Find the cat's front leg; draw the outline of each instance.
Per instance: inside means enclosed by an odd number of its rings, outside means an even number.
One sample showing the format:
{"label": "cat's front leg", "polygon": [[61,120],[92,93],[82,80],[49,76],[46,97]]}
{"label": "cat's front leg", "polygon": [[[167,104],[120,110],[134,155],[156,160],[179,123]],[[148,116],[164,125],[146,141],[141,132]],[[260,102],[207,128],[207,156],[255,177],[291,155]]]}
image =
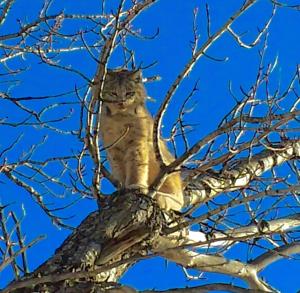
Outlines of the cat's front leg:
{"label": "cat's front leg", "polygon": [[129,147],[125,156],[126,172],[125,187],[129,189],[137,189],[141,192],[146,194],[148,191],[149,182],[148,184],[149,170],[149,152],[146,144],[141,143],[136,145]]}

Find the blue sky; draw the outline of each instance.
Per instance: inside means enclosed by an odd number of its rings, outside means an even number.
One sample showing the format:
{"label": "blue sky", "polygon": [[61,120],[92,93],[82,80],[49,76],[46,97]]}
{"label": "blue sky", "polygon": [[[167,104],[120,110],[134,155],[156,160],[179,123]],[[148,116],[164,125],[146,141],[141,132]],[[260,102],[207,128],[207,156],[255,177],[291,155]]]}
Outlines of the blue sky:
{"label": "blue sky", "polygon": [[[259,61],[258,54],[261,44],[250,50],[239,47],[229,35],[225,33],[207,52],[215,58],[228,60],[224,62],[217,62],[203,57],[196,65],[193,71],[186,79],[175,95],[165,119],[164,134],[167,136],[178,109],[189,91],[193,88],[194,83],[199,80],[199,90],[190,104],[198,103],[194,111],[188,115],[189,121],[197,125],[189,137],[190,141],[194,142],[216,128],[222,118],[234,104],[234,100],[229,96],[228,85],[230,81],[237,96],[241,98],[240,85],[247,91],[255,79]],[[141,28],[141,33],[150,36],[159,29],[159,35],[154,40],[140,40],[128,38],[128,46],[135,51],[136,62],[147,65],[157,61],[156,65],[144,71],[144,76],[161,75],[161,81],[147,84],[148,94],[157,101],[148,103],[149,110],[154,114],[169,87],[191,56],[190,42],[193,38],[192,27],[194,9],[198,6],[199,12],[197,23],[200,36],[199,44],[203,43],[207,37],[206,31],[205,8],[203,1],[185,0],[161,0],[134,21],[134,25]],[[22,223],[27,242],[42,234],[48,235],[46,239],[27,252],[31,270],[50,256],[70,232],[53,226],[47,217],[25,192],[7,182],[0,186],[0,203],[5,204],[11,203],[11,208],[21,217],[24,205],[26,212]],[[265,60],[266,64],[278,58],[278,64],[273,77],[274,87],[278,84],[283,88],[287,85],[300,61],[299,22],[299,12],[288,9],[279,9],[273,20],[268,37],[268,48]],[[78,76],[41,64],[36,57],[28,56],[25,60],[15,59],[9,63],[11,67],[16,68],[30,65],[27,71],[15,78],[21,81],[9,88],[14,97],[50,95],[72,90],[85,82]],[[163,289],[191,285],[202,284],[205,280],[195,282],[187,281],[180,267],[159,258],[140,262],[123,277],[122,281],[139,289]],[[34,144],[39,143],[45,135],[49,136],[47,142],[41,146],[36,155],[38,159],[53,154],[65,155],[79,150],[80,145],[74,136],[59,136],[44,129],[1,127],[0,132],[6,139],[1,142],[1,148],[7,147],[21,132],[25,135],[16,151],[8,153],[11,163]],[[270,283],[284,292],[292,292],[300,288],[299,273],[300,263],[283,260],[266,269],[263,274]],[[245,33],[243,39],[250,42],[256,37],[257,29],[262,27],[272,12],[272,7],[268,0],[261,0],[232,26],[239,33]],[[0,30],[0,34],[16,31],[17,25],[15,19],[19,18],[25,22],[34,19],[42,1],[25,1],[17,0],[10,19]],[[214,33],[243,2],[238,0],[223,1],[219,0],[210,0],[211,29]],[[72,0],[62,0],[53,5],[53,13],[65,9],[65,13],[99,13],[99,1],[76,0],[76,6]],[[73,53],[68,56],[64,55],[60,58],[64,64],[70,64],[92,79],[97,64],[85,53]],[[67,222],[76,225],[97,207],[92,200],[84,199],[63,213],[75,216]],[[59,108],[59,114],[66,113],[72,108],[73,116],[65,125],[74,129],[78,126],[79,107],[74,104]],[[8,103],[0,111],[0,115],[9,116],[13,120],[19,119],[22,114]],[[120,54],[115,54],[110,60],[110,67],[114,68],[121,65]],[[3,286],[11,276],[9,269],[0,274],[0,285]],[[210,281],[224,281],[233,279],[205,273]],[[70,200],[51,199],[57,206]],[[69,95],[65,100],[72,103],[77,99]],[[1,90],[7,89],[7,83],[0,83]],[[67,30],[74,31],[72,25],[67,24]],[[110,192],[108,185],[104,185],[105,191]],[[56,113],[52,111],[49,117],[55,117]],[[41,105],[29,104],[38,109]]]}

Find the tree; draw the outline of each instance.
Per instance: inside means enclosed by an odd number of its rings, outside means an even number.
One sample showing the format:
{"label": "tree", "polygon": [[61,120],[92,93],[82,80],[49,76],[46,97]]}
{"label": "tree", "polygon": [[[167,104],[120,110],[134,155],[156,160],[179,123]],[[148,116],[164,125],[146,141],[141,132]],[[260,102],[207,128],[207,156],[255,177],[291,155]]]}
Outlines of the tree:
{"label": "tree", "polygon": [[[160,256],[181,266],[187,278],[196,279],[189,270],[195,269],[201,281],[177,292],[217,290],[243,292],[248,288],[260,292],[275,292],[272,284],[263,279],[265,268],[281,258],[294,258],[300,252],[299,233],[299,155],[300,151],[299,130],[299,66],[295,67],[293,74],[280,75],[279,66],[281,59],[268,50],[269,39],[273,37],[272,24],[278,16],[287,12],[294,17],[300,6],[273,1],[237,1],[230,7],[222,7],[225,11],[220,20],[213,17],[221,6],[213,2],[190,10],[190,54],[176,58],[182,68],[175,77],[171,67],[166,70],[174,81],[159,80],[153,56],[148,55],[146,43],[161,41],[160,31],[147,35],[141,29],[148,29],[147,14],[157,5],[164,17],[170,16],[176,4],[156,0],[106,1],[95,1],[88,7],[55,1],[45,1],[41,8],[27,18],[16,0],[3,0],[0,18],[1,30],[0,42],[1,54],[1,130],[3,141],[0,155],[1,159],[2,204],[1,211],[1,270],[12,270],[14,279],[10,284],[7,276],[4,292],[134,292],[133,288],[118,285],[120,277],[140,260]],[[102,90],[107,68],[121,67],[143,68],[145,77],[143,82],[161,85],[157,94],[161,102],[154,115],[155,127],[153,137],[157,155],[162,165],[162,171],[145,196],[136,191],[120,190],[109,169],[99,135],[99,118]],[[238,54],[246,54],[254,66],[244,63],[254,73],[240,85],[238,76],[220,80],[210,79],[216,86],[212,90],[217,107],[213,119],[221,121],[213,126],[197,125],[201,111],[194,103],[206,94],[202,83],[233,58],[242,67]],[[179,214],[160,210],[152,198],[156,190],[168,175],[179,168],[184,176],[186,208]],[[42,223],[49,236],[47,241],[36,243],[43,239],[34,230],[46,217],[55,226],[72,231],[52,257],[45,255],[46,261],[31,272],[26,255],[43,243],[55,241],[50,235],[55,228],[46,228],[49,222]],[[157,141],[161,137],[165,137],[177,158],[171,165],[164,164]],[[234,281],[220,282],[218,278],[202,281],[202,273],[215,272],[233,277]],[[176,31],[187,25],[183,13],[176,26]],[[40,211],[38,219],[33,218],[37,205]],[[155,31],[155,18],[151,18],[151,31]],[[242,33],[245,26],[251,31],[246,37]],[[256,21],[260,28],[256,33],[252,32]],[[217,97],[220,86],[224,86],[221,98]],[[177,35],[177,44],[187,46]],[[199,61],[204,63],[206,72],[199,68]],[[255,41],[246,42],[250,35]],[[78,215],[74,218],[67,217],[73,213]],[[74,228],[84,216],[82,223]],[[139,53],[142,48],[147,54]]]}

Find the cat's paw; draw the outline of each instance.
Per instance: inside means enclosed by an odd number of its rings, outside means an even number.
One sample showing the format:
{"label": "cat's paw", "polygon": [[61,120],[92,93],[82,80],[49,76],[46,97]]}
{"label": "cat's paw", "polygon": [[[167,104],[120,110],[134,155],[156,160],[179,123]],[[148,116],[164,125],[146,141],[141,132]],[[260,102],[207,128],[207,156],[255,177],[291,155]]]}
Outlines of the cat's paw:
{"label": "cat's paw", "polygon": [[148,192],[149,191],[147,186],[139,184],[131,184],[127,186],[126,189],[131,190],[138,191],[140,193],[147,194]]}

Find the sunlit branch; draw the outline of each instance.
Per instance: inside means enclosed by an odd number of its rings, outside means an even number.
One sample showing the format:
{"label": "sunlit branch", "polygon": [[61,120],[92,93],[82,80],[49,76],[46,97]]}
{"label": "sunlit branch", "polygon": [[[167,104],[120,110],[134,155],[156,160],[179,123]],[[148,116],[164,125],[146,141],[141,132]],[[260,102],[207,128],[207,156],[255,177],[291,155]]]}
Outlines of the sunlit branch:
{"label": "sunlit branch", "polygon": [[[245,226],[237,227],[223,231],[214,231],[205,233],[200,231],[193,231],[182,229],[182,227],[198,223],[204,224],[205,219],[200,222],[195,220],[196,221],[185,222],[169,229],[170,233],[172,233],[167,236],[160,236],[157,242],[158,247],[162,243],[166,242],[169,248],[171,247],[176,248],[188,248],[193,250],[198,249],[205,250],[217,248],[220,250],[224,249],[227,250],[233,245],[241,242],[245,243],[253,239],[272,239],[273,236],[278,235],[283,235],[291,231],[299,229],[300,225],[300,214],[296,214],[278,219],[267,221],[260,221],[256,224]],[[165,235],[169,233],[167,230]],[[277,260],[275,257],[274,261]]]}
{"label": "sunlit branch", "polygon": [[241,227],[234,228],[223,232],[218,232],[212,233],[212,237],[211,242],[216,246],[218,242],[227,241],[226,245],[231,245],[231,243],[242,241],[246,241],[255,238],[264,238],[270,235],[279,234],[283,234],[289,231],[294,230],[300,227],[300,214],[297,214],[274,220],[257,222],[258,224]]}
{"label": "sunlit branch", "polygon": [[[245,43],[234,22],[258,0],[245,0],[240,8],[214,34],[209,6],[205,5],[207,39],[201,43],[197,25],[198,8],[194,9],[192,29],[193,39],[191,57],[168,90],[155,119],[153,138],[156,156],[162,167],[148,194],[152,198],[169,174],[184,170],[185,206],[181,212],[163,211],[157,207],[155,200],[140,194],[130,198],[131,190],[123,198],[120,184],[106,166],[107,161],[101,152],[111,147],[126,136],[128,131],[109,146],[101,144],[99,136],[102,94],[107,68],[120,51],[122,68],[135,67],[136,59],[128,41],[132,36],[144,40],[153,37],[142,37],[133,20],[159,0],[119,0],[117,8],[106,14],[105,0],[100,3],[99,15],[70,14],[60,13],[53,15],[51,10],[55,0],[46,0],[37,18],[26,24],[17,19],[18,28],[0,36],[1,62],[5,72],[0,72],[5,89],[0,94],[4,112],[9,111],[11,106],[19,112],[0,119],[0,126],[17,132],[15,141],[5,144],[0,153],[0,172],[5,181],[30,194],[53,224],[70,228],[62,222],[68,217],[56,217],[56,212],[72,205],[82,198],[97,199],[99,209],[86,226],[75,229],[53,256],[33,272],[28,274],[28,266],[25,253],[37,240],[27,245],[16,214],[12,212],[13,230],[7,229],[5,218],[1,217],[2,244],[0,252],[4,256],[0,271],[11,264],[17,280],[2,291],[7,292],[20,288],[30,291],[36,284],[38,288],[50,286],[80,286],[89,283],[109,292],[108,287],[113,288],[127,269],[137,261],[159,255],[173,261],[187,269],[195,269],[202,276],[203,271],[225,274],[245,281],[253,289],[245,289],[229,284],[212,284],[189,288],[177,289],[178,292],[201,292],[207,290],[229,290],[235,292],[275,292],[257,273],[277,260],[300,252],[298,233],[300,225],[299,206],[299,170],[300,142],[297,134],[299,117],[299,67],[283,93],[271,85],[271,73],[277,69],[279,57],[272,64],[264,65],[267,40],[276,8],[289,5],[270,0],[275,6],[269,19],[257,33],[252,44]],[[188,135],[191,125],[184,115],[195,110],[185,107],[197,88],[197,84],[183,101],[173,125],[170,139],[176,152],[176,157],[171,164],[165,166],[159,145],[163,117],[174,94],[200,58],[207,57],[215,61],[226,61],[208,56],[208,51],[225,33],[234,39],[234,44],[250,49],[266,37],[261,49],[257,75],[249,90],[240,89],[244,96],[241,101],[232,94],[236,104],[215,130],[192,145]],[[58,68],[73,77],[84,79],[85,84],[70,92],[51,96],[12,98],[16,86],[30,68],[15,69],[15,60],[23,61],[26,66],[32,57],[46,67]],[[26,152],[18,134],[24,130],[25,138],[35,133],[28,128],[37,128],[59,139],[68,135],[77,140],[70,147],[80,151],[69,151],[74,155],[56,156],[40,151],[40,146],[47,147],[45,139],[39,144],[32,144]],[[252,256],[251,247],[264,249],[264,253],[248,263],[221,256],[236,244],[249,248],[248,260]],[[77,69],[69,60],[84,55],[95,64],[95,73],[92,78],[87,68]],[[68,193],[77,198],[61,207],[51,207],[42,196],[64,199]],[[14,0],[0,0],[0,25],[6,21]],[[144,229],[136,230],[140,223],[140,214],[145,213],[164,214],[160,222],[151,214]],[[110,196],[104,194],[106,185],[100,186],[102,178],[107,178],[119,191]],[[138,203],[135,208],[137,216],[131,217],[134,199]],[[121,199],[120,209],[115,212],[114,204]],[[178,135],[182,136],[183,145],[176,145]],[[18,158],[14,158],[14,150],[23,152]],[[156,77],[144,78],[143,82],[153,81]],[[152,205],[148,207],[142,200],[146,198]],[[77,18],[79,25],[70,26]],[[297,10],[296,4],[288,6]],[[280,173],[287,166],[288,172]]]}
{"label": "sunlit branch", "polygon": [[7,0],[3,8],[1,8],[0,23],[1,26],[5,21],[7,18],[7,16],[13,4],[14,4],[15,0]]}
{"label": "sunlit branch", "polygon": [[238,293],[262,293],[266,291],[259,290],[255,289],[257,290],[246,289],[232,284],[220,283],[210,283],[212,284],[208,284],[197,286],[181,288],[162,290],[164,291],[158,290],[147,290],[137,291],[134,289],[130,287],[126,286],[117,287],[112,289],[106,289],[106,293],[127,293],[125,292],[132,293],[134,292],[139,293],[205,293],[213,291],[220,291]]}
{"label": "sunlit branch", "polygon": [[[300,225],[300,224],[297,214],[291,217],[287,217],[277,220],[265,221],[267,220],[257,221],[256,225],[251,225],[244,227],[237,227],[227,230],[222,231],[211,227],[211,232],[191,231],[185,231],[184,234],[180,234],[181,240],[185,239],[183,244],[193,244],[199,248],[222,247],[229,246],[237,242],[244,241],[255,238],[264,238],[276,234],[282,234],[297,229]],[[295,194],[296,196],[300,194],[300,186],[292,187],[280,190],[272,190],[258,193],[254,195],[245,197],[241,199],[232,200],[228,203],[201,215],[170,229],[170,232],[175,231],[180,231],[180,229],[197,223],[204,224],[208,220],[215,221],[217,225],[219,220],[213,220],[215,216],[219,214],[223,211],[227,211],[240,205],[243,205],[268,196],[284,197],[291,193],[291,195]]]}
{"label": "sunlit branch", "polygon": [[[150,188],[151,191],[149,195],[152,196],[155,192],[162,184],[168,175],[176,170],[186,162],[194,155],[202,149],[206,145],[213,141],[218,137],[224,134],[231,132],[232,127],[242,122],[255,123],[259,123],[265,121],[267,118],[269,122],[270,121],[270,117],[255,117],[241,116],[233,119],[224,124],[216,130],[211,133],[204,138],[195,143],[192,147],[173,162],[167,166],[163,168]],[[226,153],[225,157],[226,161],[242,151],[250,148],[261,142],[271,131],[275,131],[276,129],[294,119],[300,113],[297,111],[293,113],[286,113],[281,116],[274,115],[271,120],[278,121],[272,125],[266,133],[264,132],[253,139],[249,142],[244,143],[233,151],[230,152],[229,157]],[[295,156],[299,156],[299,147],[296,142],[295,146]],[[220,182],[215,180],[217,185],[221,187],[223,183],[222,178],[219,178]],[[202,193],[204,188],[202,184],[201,192]],[[287,143],[287,148],[290,148],[289,143]],[[186,183],[189,183],[195,180],[190,180]],[[192,200],[191,203],[195,203],[197,201]],[[235,183],[240,185],[240,181]],[[209,175],[208,177],[209,181],[211,177]],[[212,196],[216,194],[217,193],[212,193]],[[234,183],[230,181],[230,184]],[[209,188],[213,188],[211,187],[208,185]],[[235,190],[236,188],[230,189]],[[244,176],[246,174],[241,174]],[[235,187],[240,187],[239,185]],[[229,181],[226,182],[229,184]],[[213,181],[213,177],[211,180]]]}
{"label": "sunlit branch", "polygon": [[[45,49],[36,49],[33,47],[28,47],[24,48],[17,46],[9,46],[1,44],[0,45],[0,50],[1,48],[5,49],[12,50],[10,54],[4,57],[0,58],[0,62],[4,63],[14,58],[18,57],[22,57],[26,54],[32,54],[37,55],[37,56],[42,54],[44,55],[49,54],[53,54],[70,53],[70,52],[86,50],[85,46],[72,47],[55,49],[51,48]],[[18,52],[13,52],[16,51]]]}
{"label": "sunlit branch", "polygon": [[187,205],[194,204],[201,202],[205,202],[209,199],[223,192],[231,191],[246,187],[251,180],[274,167],[294,158],[299,158],[300,154],[300,142],[297,140],[291,142],[287,142],[283,145],[276,149],[270,150],[266,150],[256,155],[253,155],[252,158],[241,160],[237,160],[235,167],[231,170],[222,170],[218,176],[202,175],[196,177],[191,181],[189,182],[186,190],[188,195],[187,200]]}
{"label": "sunlit branch", "polygon": [[227,28],[228,30],[240,46],[245,48],[250,49],[258,44],[258,43],[263,35],[267,32],[272,21],[274,17],[276,10],[276,6],[274,6],[272,13],[268,21],[264,26],[263,29],[259,31],[259,33],[256,38],[252,43],[248,44],[244,43],[241,39],[241,37],[237,34],[235,32],[231,27],[230,24]]}
{"label": "sunlit branch", "polygon": [[[104,19],[110,21],[114,18],[114,15],[105,14],[97,15],[74,14],[70,14],[58,13],[59,14],[52,15],[48,15],[40,16],[39,18],[32,22],[23,26],[19,31],[12,33],[4,35],[0,35],[0,41],[14,39],[27,35],[39,26],[40,24],[45,23],[50,20],[56,20],[57,18],[70,19],[84,19],[89,20]],[[16,0],[11,0],[8,2],[13,2]]]}
{"label": "sunlit branch", "polygon": [[[211,255],[203,254],[188,250],[180,248],[168,249],[168,243],[160,243],[161,247],[158,247],[157,249],[160,255],[165,257],[170,260],[187,268],[197,269],[201,271],[212,272],[217,272],[222,274],[226,274],[232,276],[242,279],[248,283],[251,289],[255,289],[264,290],[267,292],[272,292],[271,288],[262,280],[258,276],[254,266],[249,265],[235,260],[229,260],[222,256]],[[162,248],[162,250],[158,249]]]}
{"label": "sunlit branch", "polygon": [[300,242],[296,241],[297,242],[290,243],[274,249],[270,250],[254,259],[254,260],[249,263],[254,266],[255,266],[257,271],[260,271],[264,269],[269,265],[282,258],[291,258],[292,255],[300,253]]}

